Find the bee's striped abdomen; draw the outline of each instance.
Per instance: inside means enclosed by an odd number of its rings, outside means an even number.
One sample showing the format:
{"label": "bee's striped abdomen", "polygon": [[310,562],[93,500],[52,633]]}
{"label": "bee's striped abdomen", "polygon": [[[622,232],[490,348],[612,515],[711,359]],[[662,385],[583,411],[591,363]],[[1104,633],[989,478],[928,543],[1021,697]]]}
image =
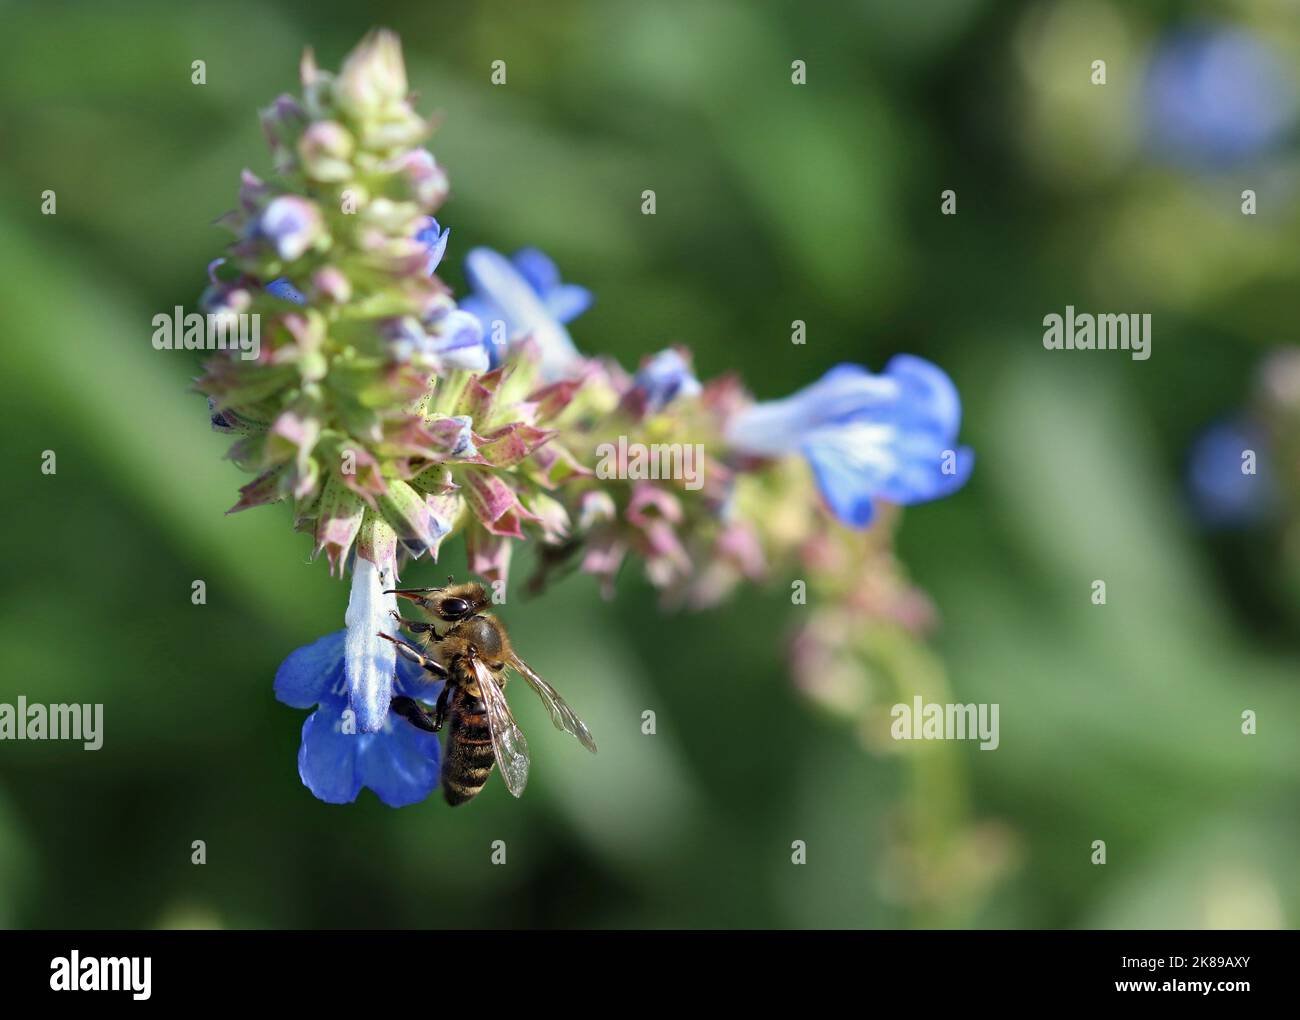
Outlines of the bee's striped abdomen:
{"label": "bee's striped abdomen", "polygon": [[447,803],[454,806],[465,802],[477,795],[487,781],[495,762],[490,730],[483,702],[457,687],[452,696],[449,712],[449,735],[441,776],[444,795]]}

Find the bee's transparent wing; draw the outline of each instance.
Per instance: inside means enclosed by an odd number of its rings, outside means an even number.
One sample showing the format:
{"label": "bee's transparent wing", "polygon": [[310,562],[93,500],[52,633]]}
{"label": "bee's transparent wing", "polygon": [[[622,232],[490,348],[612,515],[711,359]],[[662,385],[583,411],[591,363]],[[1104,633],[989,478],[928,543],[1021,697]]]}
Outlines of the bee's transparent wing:
{"label": "bee's transparent wing", "polygon": [[592,753],[597,753],[597,745],[589,729],[552,686],[543,679],[517,655],[511,655],[510,664],[525,680],[544,702],[556,727],[573,735]]}
{"label": "bee's transparent wing", "polygon": [[526,739],[516,724],[502,691],[491,672],[482,662],[476,659],[473,664],[480,692],[485,706],[496,760],[507,788],[513,796],[520,797],[526,785],[530,765]]}

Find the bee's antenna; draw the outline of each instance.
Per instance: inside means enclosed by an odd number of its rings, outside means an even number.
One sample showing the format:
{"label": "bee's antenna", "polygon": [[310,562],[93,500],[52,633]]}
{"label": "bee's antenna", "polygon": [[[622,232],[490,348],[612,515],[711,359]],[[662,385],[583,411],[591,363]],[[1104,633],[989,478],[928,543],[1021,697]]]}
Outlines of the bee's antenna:
{"label": "bee's antenna", "polygon": [[440,587],[427,587],[425,588],[392,589],[381,592],[384,594],[391,594],[404,595],[439,591],[444,590]]}

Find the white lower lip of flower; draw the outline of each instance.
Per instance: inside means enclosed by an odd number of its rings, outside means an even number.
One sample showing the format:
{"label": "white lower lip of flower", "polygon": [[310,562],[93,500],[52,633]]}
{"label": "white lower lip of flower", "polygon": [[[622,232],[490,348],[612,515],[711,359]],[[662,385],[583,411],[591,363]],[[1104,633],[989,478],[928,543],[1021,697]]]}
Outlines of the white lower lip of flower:
{"label": "white lower lip of flower", "polygon": [[345,620],[347,628],[344,659],[352,709],[356,714],[358,732],[373,732],[382,729],[388,713],[396,664],[396,649],[392,643],[379,637],[380,632],[396,637],[396,621],[392,615],[397,609],[396,595],[382,593],[392,587],[396,577],[393,561],[378,565],[358,555],[354,564],[352,588]]}
{"label": "white lower lip of flower", "polygon": [[529,334],[538,345],[540,352],[539,372],[544,380],[560,379],[570,375],[581,358],[567,330],[564,326],[550,319],[545,319],[537,322]]}
{"label": "white lower lip of flower", "polygon": [[777,456],[796,451],[814,430],[837,428],[858,428],[871,424],[844,419],[856,409],[866,410],[874,406],[885,407],[898,398],[899,390],[895,381],[880,377],[850,379],[842,383],[823,379],[787,398],[757,403],[739,412],[728,425],[725,439],[731,447],[741,452],[762,456]]}
{"label": "white lower lip of flower", "polygon": [[835,451],[843,460],[845,465],[862,472],[871,471],[885,476],[897,470],[898,459],[891,449],[897,437],[897,430],[890,426],[866,423],[855,423],[849,425],[825,427],[810,434],[805,441]]}
{"label": "white lower lip of flower", "polygon": [[[478,248],[472,250],[466,258],[466,269],[482,293],[499,308],[512,333],[510,341],[530,335],[540,351],[540,373],[546,381],[569,375],[580,356],[566,328],[553,317],[542,300],[510,261],[489,249]],[[489,336],[493,336],[491,324],[485,323]]]}
{"label": "white lower lip of flower", "polygon": [[454,349],[440,355],[443,365],[450,369],[483,373],[489,369],[490,363],[486,349],[480,343],[478,346]]}

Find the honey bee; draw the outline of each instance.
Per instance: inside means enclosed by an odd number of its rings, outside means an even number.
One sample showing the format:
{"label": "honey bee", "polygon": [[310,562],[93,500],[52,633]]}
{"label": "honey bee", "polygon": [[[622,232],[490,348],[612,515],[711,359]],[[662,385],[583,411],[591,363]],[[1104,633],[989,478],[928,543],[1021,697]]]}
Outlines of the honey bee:
{"label": "honey bee", "polygon": [[385,592],[413,602],[427,617],[427,621],[413,621],[397,616],[400,626],[419,637],[425,652],[398,638],[379,634],[396,645],[398,652],[444,683],[433,714],[412,697],[396,696],[391,708],[417,727],[436,734],[449,721],[449,736],[440,774],[445,800],[453,806],[469,801],[484,787],[495,762],[510,793],[519,798],[526,784],[530,765],[527,743],[515,721],[503,693],[507,669],[517,672],[545,703],[556,727],[572,734],[593,754],[598,749],[589,729],[557,692],[515,653],[503,623],[485,610],[490,602],[483,586],[473,582],[440,588],[398,589]]}

